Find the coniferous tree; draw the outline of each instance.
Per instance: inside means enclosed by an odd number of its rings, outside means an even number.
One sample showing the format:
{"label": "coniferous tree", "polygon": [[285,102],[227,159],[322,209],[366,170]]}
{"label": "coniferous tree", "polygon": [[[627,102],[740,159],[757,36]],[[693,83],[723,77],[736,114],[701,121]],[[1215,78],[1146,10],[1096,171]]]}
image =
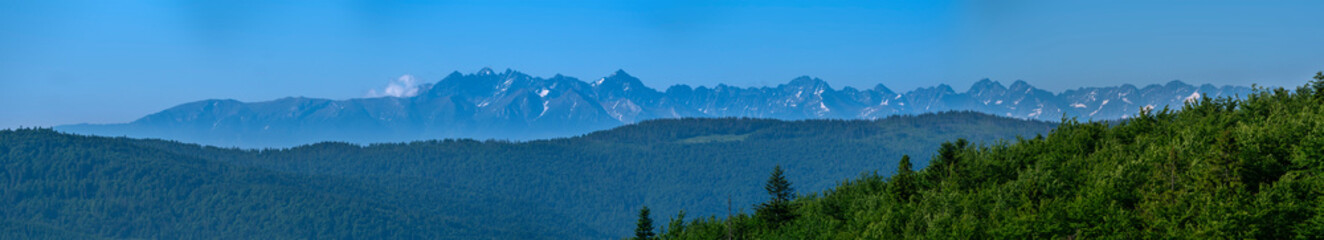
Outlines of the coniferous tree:
{"label": "coniferous tree", "polygon": [[910,161],[910,157],[907,155],[903,155],[899,163],[897,173],[892,178],[892,182],[898,199],[904,201],[909,199],[917,190],[917,185],[915,181],[915,173],[912,169],[912,165]]}
{"label": "coniferous tree", "polygon": [[681,210],[676,217],[671,220],[667,228],[662,235],[662,239],[676,239],[680,237],[680,234],[684,232],[686,227],[685,218],[685,211]]}
{"label": "coniferous tree", "polygon": [[771,198],[768,202],[761,204],[757,212],[758,216],[771,226],[775,228],[794,219],[794,215],[791,203],[793,191],[790,182],[785,179],[783,171],[778,164],[774,169],[769,179],[765,185],[765,190],[769,193]]}
{"label": "coniferous tree", "polygon": [[1324,81],[1324,71],[1320,71],[1322,72],[1317,72],[1316,76],[1314,76],[1315,81],[1311,81],[1309,85],[1313,88],[1317,98],[1324,95]]}
{"label": "coniferous tree", "polygon": [[960,148],[955,144],[951,142],[945,142],[940,145],[939,152],[939,161],[945,165],[948,164],[952,164],[956,159],[956,153]]}
{"label": "coniferous tree", "polygon": [[907,155],[903,155],[901,159],[898,164],[898,170],[897,174],[899,175],[904,174],[910,174],[914,173],[911,162],[910,161],[910,157]]}
{"label": "coniferous tree", "polygon": [[931,160],[929,167],[930,171],[940,173],[938,174],[929,174],[927,178],[926,177],[927,184],[937,184],[938,182],[945,181],[951,177],[953,169],[957,164],[957,154],[960,149],[954,142],[945,142],[940,145],[936,159]]}
{"label": "coniferous tree", "polygon": [[[739,236],[749,239],[986,239],[1107,238],[1130,239],[1163,238],[1173,239],[1198,238],[1317,239],[1324,235],[1324,182],[1324,148],[1324,72],[1320,72],[1310,84],[1292,91],[1283,88],[1261,89],[1243,99],[1205,98],[1185,105],[1180,111],[1164,108],[1157,111],[1142,110],[1133,118],[1115,122],[1092,122],[1064,121],[1046,136],[982,145],[958,139],[942,145],[926,168],[915,171],[908,157],[903,155],[892,178],[866,174],[822,194],[795,201],[797,218],[774,229],[745,232]],[[757,226],[772,214],[762,208],[754,219],[744,215],[690,222],[685,237],[721,240],[724,229]],[[906,190],[910,178],[916,183],[913,191]]]}
{"label": "coniferous tree", "polygon": [[652,239],[655,235],[653,229],[653,225],[652,221],[650,217],[650,211],[648,207],[644,206],[640,211],[636,229],[636,237],[633,239],[640,240],[645,240]]}

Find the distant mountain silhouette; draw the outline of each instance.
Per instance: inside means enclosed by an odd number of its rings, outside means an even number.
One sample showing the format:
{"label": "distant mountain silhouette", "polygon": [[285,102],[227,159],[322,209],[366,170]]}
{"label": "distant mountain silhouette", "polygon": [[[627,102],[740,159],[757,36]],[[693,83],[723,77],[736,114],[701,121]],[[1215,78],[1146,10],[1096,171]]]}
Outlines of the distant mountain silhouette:
{"label": "distant mountain silhouette", "polygon": [[897,94],[880,84],[871,89],[833,88],[821,79],[804,76],[774,87],[742,88],[720,84],[714,87],[674,85],[661,92],[646,86],[638,79],[621,70],[592,82],[560,75],[549,78],[535,77],[508,69],[501,73],[485,68],[474,74],[452,73],[435,84],[425,84],[417,96],[365,98],[338,100],[303,98],[284,98],[270,101],[247,103],[231,100],[206,100],[182,104],[125,124],[85,124],[57,126],[58,131],[100,135],[161,138],[221,146],[256,147],[284,147],[324,141],[341,141],[355,143],[394,142],[446,138],[509,139],[521,140],[571,136],[650,119],[692,117],[743,117],[791,120],[802,119],[875,119],[895,115],[965,110],[1026,119],[1059,121],[1063,116],[1097,120],[1125,119],[1145,108],[1179,107],[1185,101],[1202,97],[1240,96],[1250,92],[1251,88],[1235,86],[1191,85],[1178,81],[1138,88],[1132,85],[1081,88],[1056,94],[1017,81],[1007,87],[996,81],[981,80],[962,94],[944,84]]}

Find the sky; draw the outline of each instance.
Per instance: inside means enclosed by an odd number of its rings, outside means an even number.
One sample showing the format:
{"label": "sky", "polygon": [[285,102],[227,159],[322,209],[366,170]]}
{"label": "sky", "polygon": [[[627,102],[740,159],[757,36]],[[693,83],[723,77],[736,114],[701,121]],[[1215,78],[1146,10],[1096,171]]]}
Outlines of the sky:
{"label": "sky", "polygon": [[341,99],[391,94],[394,84],[435,82],[453,71],[472,73],[484,67],[514,70],[545,77],[561,74],[591,81],[623,69],[657,90],[676,84],[701,85],[774,86],[805,75],[821,78],[834,87],[868,88],[880,83],[898,92],[947,83],[959,91],[986,77],[1007,84],[1018,79],[1053,92],[1082,87],[1157,84],[1179,79],[1190,84],[1300,86],[1324,66],[1324,1],[730,1],[205,1],[32,1],[0,0],[0,128],[87,123],[124,123],[175,105],[206,99],[269,100],[290,96]]}

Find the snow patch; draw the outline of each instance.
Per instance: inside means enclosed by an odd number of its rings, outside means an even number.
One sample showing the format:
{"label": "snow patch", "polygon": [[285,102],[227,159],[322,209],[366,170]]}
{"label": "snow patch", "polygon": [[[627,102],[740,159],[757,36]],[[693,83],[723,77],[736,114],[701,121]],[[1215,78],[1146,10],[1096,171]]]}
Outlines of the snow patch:
{"label": "snow patch", "polygon": [[865,108],[858,116],[859,117],[868,117],[875,112],[879,110],[876,108],[871,108],[873,107],[869,108]]}
{"label": "snow patch", "polygon": [[1097,114],[1100,110],[1110,102],[1110,100],[1105,99],[1101,104],[1098,109],[1097,109],[1089,114],[1089,116],[1093,116]]}
{"label": "snow patch", "polygon": [[546,101],[545,99],[542,104],[542,109],[538,117],[540,117],[544,116],[547,112],[549,108],[549,105],[550,101]]}

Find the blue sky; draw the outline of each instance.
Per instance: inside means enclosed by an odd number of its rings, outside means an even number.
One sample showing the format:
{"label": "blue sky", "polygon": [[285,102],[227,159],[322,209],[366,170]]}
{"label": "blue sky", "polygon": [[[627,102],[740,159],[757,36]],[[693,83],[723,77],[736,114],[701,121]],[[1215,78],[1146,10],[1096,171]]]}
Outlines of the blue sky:
{"label": "blue sky", "polygon": [[960,91],[979,79],[989,78],[1007,83],[1019,79],[1052,91],[1088,86],[1143,85],[1179,80],[1195,84],[1297,86],[1324,67],[1324,25],[1320,25],[1324,1],[647,1],[307,1],[0,1],[0,128],[65,124],[126,122],[180,103],[213,98],[260,101],[292,96],[340,99],[360,97],[405,74],[433,83],[452,71],[473,72],[483,67],[510,68],[543,77],[559,73],[591,81],[622,68],[658,90],[674,84],[756,86],[777,85],[802,74],[822,78],[835,87],[868,87],[881,83],[899,92],[946,82]]}

